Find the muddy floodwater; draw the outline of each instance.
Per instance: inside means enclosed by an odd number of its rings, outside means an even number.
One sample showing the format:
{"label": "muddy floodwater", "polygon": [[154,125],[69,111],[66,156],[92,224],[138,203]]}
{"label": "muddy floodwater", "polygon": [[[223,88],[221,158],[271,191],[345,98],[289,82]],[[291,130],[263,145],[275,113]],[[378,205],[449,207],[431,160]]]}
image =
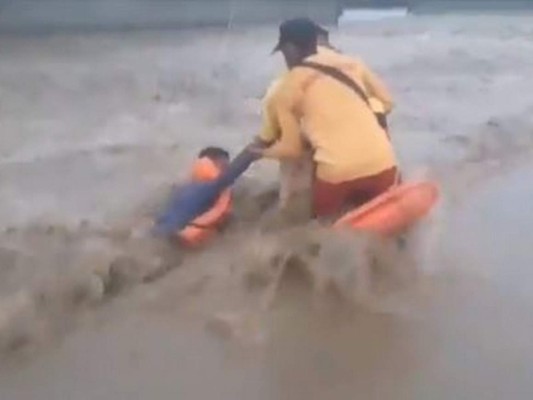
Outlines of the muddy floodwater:
{"label": "muddy floodwater", "polygon": [[[170,185],[182,179],[192,158],[201,147],[216,144],[237,152],[259,130],[259,97],[282,66],[280,58],[268,56],[276,37],[276,28],[130,33],[59,34],[40,37],[0,36],[0,252],[0,399],[12,400],[271,399],[530,399],[533,393],[533,250],[533,209],[531,205],[533,174],[533,74],[533,18],[516,16],[408,18],[346,26],[332,32],[332,42],[347,53],[359,55],[386,79],[394,94],[397,106],[391,118],[391,134],[407,177],[429,177],[440,183],[442,198],[434,214],[414,233],[404,254],[388,255],[388,267],[401,269],[409,259],[421,270],[417,281],[383,294],[383,308],[316,310],[306,285],[282,286],[273,308],[261,315],[262,337],[252,342],[227,340],[206,328],[206,322],[217,313],[250,311],[258,297],[246,292],[240,272],[254,268],[292,243],[281,240],[287,232],[259,232],[258,195],[276,182],[276,164],[264,161],[254,165],[239,184],[237,227],[203,252],[168,255],[169,249],[134,233],[163,201]],[[336,249],[329,265],[336,272],[358,267],[355,261],[364,247],[356,237],[353,242],[320,243],[325,248]],[[110,265],[123,266],[122,287],[111,295],[104,289]],[[139,279],[142,274],[160,271],[162,252],[170,266],[154,279]],[[121,264],[128,254],[135,260]]]}

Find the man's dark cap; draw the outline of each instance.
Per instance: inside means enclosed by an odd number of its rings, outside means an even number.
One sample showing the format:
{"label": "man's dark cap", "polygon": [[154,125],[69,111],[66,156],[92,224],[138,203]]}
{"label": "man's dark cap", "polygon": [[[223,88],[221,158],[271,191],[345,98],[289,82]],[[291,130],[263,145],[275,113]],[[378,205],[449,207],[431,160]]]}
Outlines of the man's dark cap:
{"label": "man's dark cap", "polygon": [[321,26],[317,24],[315,24],[318,35],[319,34],[329,35],[329,31]]}
{"label": "man's dark cap", "polygon": [[286,20],[279,26],[279,38],[278,43],[271,53],[278,52],[285,43],[292,43],[300,47],[304,47],[312,45],[317,42],[317,37],[319,33],[328,33],[325,29],[321,27],[313,21],[307,18],[296,18],[294,19]]}

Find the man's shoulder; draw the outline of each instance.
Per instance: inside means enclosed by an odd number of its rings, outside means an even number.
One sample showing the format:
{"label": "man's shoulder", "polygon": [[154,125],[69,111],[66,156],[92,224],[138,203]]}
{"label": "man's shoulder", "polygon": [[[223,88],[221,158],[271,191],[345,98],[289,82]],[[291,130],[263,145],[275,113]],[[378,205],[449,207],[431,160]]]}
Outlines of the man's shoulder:
{"label": "man's shoulder", "polygon": [[264,99],[269,100],[267,99],[272,99],[277,93],[282,85],[284,80],[287,78],[288,72],[289,71],[284,72],[273,79],[268,86],[264,95]]}
{"label": "man's shoulder", "polygon": [[279,105],[282,104],[288,105],[298,102],[306,86],[306,83],[313,77],[314,71],[304,68],[292,68],[278,83],[270,99],[274,103]]}
{"label": "man's shoulder", "polygon": [[288,69],[287,71],[284,71],[274,78],[270,83],[269,88],[273,88],[278,87],[283,80],[285,80],[289,73]]}
{"label": "man's shoulder", "polygon": [[335,49],[329,47],[323,46],[318,46],[317,48],[317,52],[318,54],[327,55],[332,55],[341,54],[340,52]]}
{"label": "man's shoulder", "polygon": [[328,49],[319,51],[312,59],[312,61],[334,66],[335,65],[340,65],[356,67],[360,66],[362,63],[360,58],[356,56],[349,55],[341,53]]}

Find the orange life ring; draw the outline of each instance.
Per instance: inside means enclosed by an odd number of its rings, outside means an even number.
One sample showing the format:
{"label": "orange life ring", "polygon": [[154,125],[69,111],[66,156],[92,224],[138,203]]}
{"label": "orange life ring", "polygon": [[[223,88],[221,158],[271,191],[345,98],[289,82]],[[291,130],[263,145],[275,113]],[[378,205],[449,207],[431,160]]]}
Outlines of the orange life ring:
{"label": "orange life ring", "polygon": [[[226,189],[219,197],[211,209],[199,216],[194,220],[185,228],[176,234],[182,244],[188,247],[198,247],[215,236],[218,230],[230,215],[232,207],[232,199],[231,190]],[[210,158],[204,157],[195,161],[191,172],[191,176],[194,181],[208,181],[217,179],[221,172],[219,167]]]}
{"label": "orange life ring", "polygon": [[427,214],[433,208],[439,197],[439,191],[437,186],[431,182],[420,182],[416,183],[407,183],[396,186],[364,205],[354,210],[347,213],[334,223],[333,228],[348,228],[369,231],[384,235],[392,235],[400,232],[408,227]]}

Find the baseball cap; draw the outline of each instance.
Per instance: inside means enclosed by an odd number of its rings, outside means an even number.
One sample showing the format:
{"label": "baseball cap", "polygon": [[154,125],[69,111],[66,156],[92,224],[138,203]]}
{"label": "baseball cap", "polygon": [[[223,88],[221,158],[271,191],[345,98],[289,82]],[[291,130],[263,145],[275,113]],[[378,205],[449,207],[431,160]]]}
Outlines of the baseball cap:
{"label": "baseball cap", "polygon": [[313,21],[307,18],[296,18],[284,21],[279,28],[279,37],[278,42],[272,53],[278,52],[285,43],[292,43],[301,46],[305,46],[313,44],[317,39],[318,34],[323,33],[327,33],[327,30],[326,30]]}

